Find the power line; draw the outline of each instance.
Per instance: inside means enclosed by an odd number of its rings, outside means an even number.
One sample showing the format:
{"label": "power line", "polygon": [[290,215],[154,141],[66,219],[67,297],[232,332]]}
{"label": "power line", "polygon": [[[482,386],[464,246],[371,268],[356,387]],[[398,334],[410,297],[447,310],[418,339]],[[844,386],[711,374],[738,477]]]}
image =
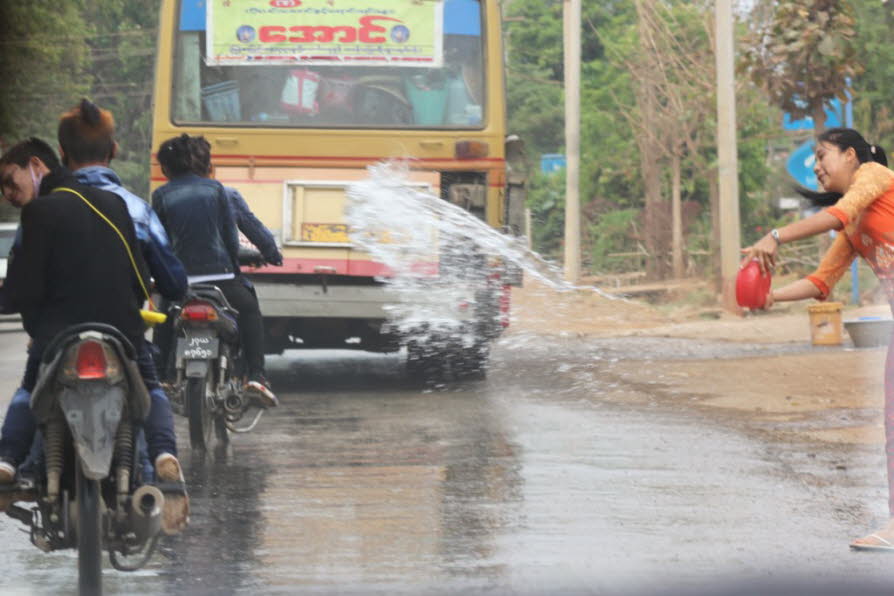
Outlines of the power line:
{"label": "power line", "polygon": [[68,47],[64,44],[52,43],[49,42],[70,41],[85,41],[93,39],[97,39],[132,36],[141,36],[156,35],[158,28],[150,28],[89,35],[49,36],[30,36],[26,39],[8,39],[0,41],[0,46],[28,46],[51,47]]}
{"label": "power line", "polygon": [[[102,93],[90,94],[93,99],[101,98],[135,97],[148,97],[152,95],[152,91],[145,91],[143,92],[117,93]],[[23,95],[9,94],[10,100],[17,101],[40,100],[51,98],[59,98],[58,93],[49,93],[47,94],[41,94]]]}

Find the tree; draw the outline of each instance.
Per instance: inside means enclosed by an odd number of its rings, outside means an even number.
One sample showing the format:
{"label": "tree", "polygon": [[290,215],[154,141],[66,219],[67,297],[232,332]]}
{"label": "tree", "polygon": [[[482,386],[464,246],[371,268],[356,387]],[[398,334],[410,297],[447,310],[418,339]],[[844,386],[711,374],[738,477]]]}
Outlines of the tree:
{"label": "tree", "polygon": [[[69,98],[81,96],[89,87],[89,81],[85,76],[88,52],[85,40],[85,26],[77,3],[72,0],[61,0],[57,2],[38,1],[27,3],[3,2],[0,7],[0,79],[4,82],[0,91],[0,153],[27,136],[38,136],[54,144],[57,118],[68,106]],[[16,221],[19,216],[18,210],[3,202],[0,206],[0,221]]]}
{"label": "tree", "polygon": [[845,102],[847,82],[862,70],[855,58],[855,39],[856,33],[853,6],[846,0],[761,0],[755,11],[754,26],[745,39],[740,68],[748,73],[754,82],[766,92],[772,102],[796,118],[811,116],[814,122],[815,131],[818,135],[825,127],[824,105],[835,96]]}
{"label": "tree", "polygon": [[[712,167],[715,161],[713,57],[710,4],[704,2],[640,0],[639,5],[649,8],[653,45],[647,56],[641,49],[637,3],[626,1],[585,3],[582,76],[581,161],[581,197],[583,224],[589,233],[582,240],[592,273],[626,271],[639,266],[614,253],[641,254],[648,239],[661,236],[655,251],[666,274],[672,269],[669,255],[676,254],[677,270],[695,265],[685,259],[688,245],[704,252],[718,226],[712,224]],[[530,157],[562,151],[561,5],[540,0],[513,0],[508,11],[507,103],[511,130],[525,139]],[[763,186],[768,172],[767,145],[780,118],[746,77],[738,81],[740,160],[740,194],[744,220],[764,222],[767,197]],[[535,216],[534,247],[548,254],[561,248],[561,200],[555,198],[556,185],[536,180],[530,184],[529,204]],[[649,76],[655,84],[654,115],[662,124],[649,126],[644,134],[637,98],[641,78]],[[658,213],[652,234],[646,232],[646,175],[654,165],[652,182],[657,193],[652,214]],[[641,55],[641,62],[631,65],[635,55]],[[669,206],[677,204],[677,218]]]}
{"label": "tree", "polygon": [[[652,277],[665,278],[668,272],[667,253],[671,255],[670,265],[675,278],[685,276],[682,204],[682,172],[686,161],[703,176],[709,165],[701,156],[704,142],[714,142],[709,118],[703,116],[712,113],[714,88],[714,57],[710,41],[711,25],[708,12],[696,5],[683,3],[676,5],[648,0],[636,0],[638,39],[637,51],[623,60],[632,77],[636,93],[638,110],[628,118],[636,134],[646,195],[645,216],[646,247],[650,255],[648,272]],[[667,186],[663,172],[668,172],[670,180],[670,209],[663,195]]]}
{"label": "tree", "polygon": [[4,148],[28,136],[40,136],[55,145],[56,127],[60,114],[74,106],[81,97],[87,97],[114,113],[120,150],[114,166],[126,184],[144,196],[148,193],[148,168],[151,137],[151,97],[157,23],[160,1],[134,2],[127,0],[39,0],[29,3],[3,2],[0,17],[0,53],[0,76],[4,82],[0,98],[0,148]]}
{"label": "tree", "polygon": [[4,81],[0,100],[0,145],[7,147],[27,136],[36,135],[53,142],[56,135],[55,126],[59,116],[77,98],[89,91],[87,29],[80,11],[80,4],[74,0],[61,0],[52,2],[37,0],[33,2],[3,2],[0,14],[0,80]]}
{"label": "tree", "polygon": [[[583,210],[587,210],[585,203],[598,203],[600,211],[588,210],[596,218],[602,209],[639,208],[641,203],[636,148],[633,135],[617,110],[617,102],[634,103],[628,74],[619,66],[606,58],[606,44],[627,44],[630,25],[636,21],[632,4],[625,0],[583,4],[584,28],[582,55],[581,102],[584,107],[581,123],[581,193]],[[504,30],[507,38],[507,102],[510,130],[525,140],[531,160],[530,170],[540,167],[536,161],[541,154],[561,152],[564,145],[563,130],[562,4],[535,0],[513,0],[505,5],[507,17]],[[553,238],[549,235],[564,215],[551,212],[561,208],[563,202],[550,199],[552,184],[531,185],[530,202],[537,218],[549,229],[534,233],[534,247],[547,253],[561,245],[561,238]],[[591,241],[588,235],[583,238],[584,244]],[[589,228],[591,222],[584,220],[584,227]],[[543,198],[538,193],[538,188],[543,190]]]}
{"label": "tree", "polygon": [[82,12],[87,22],[91,24],[91,34],[89,38],[91,87],[90,96],[98,105],[111,111],[116,119],[116,139],[119,144],[119,151],[112,165],[126,186],[141,196],[149,196],[149,156],[151,151],[152,83],[160,0],[137,2],[130,0],[83,0],[84,4]]}

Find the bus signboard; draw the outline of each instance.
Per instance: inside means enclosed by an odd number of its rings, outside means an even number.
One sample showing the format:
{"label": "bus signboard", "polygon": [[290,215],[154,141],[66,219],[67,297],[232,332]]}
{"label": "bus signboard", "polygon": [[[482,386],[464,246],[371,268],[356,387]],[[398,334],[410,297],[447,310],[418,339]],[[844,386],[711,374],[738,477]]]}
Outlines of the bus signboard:
{"label": "bus signboard", "polygon": [[252,0],[248,2],[233,2],[229,0],[208,0],[206,16],[206,62],[210,65],[295,64],[332,66],[337,65],[440,67],[442,63],[443,29],[443,1],[389,3],[388,7],[376,6],[381,3],[364,0],[340,0],[337,7],[324,0]]}

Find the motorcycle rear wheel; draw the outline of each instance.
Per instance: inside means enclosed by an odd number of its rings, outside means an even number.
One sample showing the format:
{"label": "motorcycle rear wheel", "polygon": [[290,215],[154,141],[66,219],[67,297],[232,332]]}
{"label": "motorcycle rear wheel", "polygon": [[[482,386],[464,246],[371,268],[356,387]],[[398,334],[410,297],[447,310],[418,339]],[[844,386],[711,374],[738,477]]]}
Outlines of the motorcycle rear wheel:
{"label": "motorcycle rear wheel", "polygon": [[77,527],[78,553],[79,595],[98,595],[102,593],[102,580],[101,576],[102,560],[102,523],[100,509],[100,501],[101,497],[99,481],[87,479],[84,475],[78,462],[76,473],[76,496],[78,512]]}
{"label": "motorcycle rear wheel", "polygon": [[185,394],[188,416],[190,440],[191,448],[199,450],[204,450],[211,446],[214,430],[213,414],[207,402],[207,392],[209,380],[207,377],[189,377],[187,381]]}

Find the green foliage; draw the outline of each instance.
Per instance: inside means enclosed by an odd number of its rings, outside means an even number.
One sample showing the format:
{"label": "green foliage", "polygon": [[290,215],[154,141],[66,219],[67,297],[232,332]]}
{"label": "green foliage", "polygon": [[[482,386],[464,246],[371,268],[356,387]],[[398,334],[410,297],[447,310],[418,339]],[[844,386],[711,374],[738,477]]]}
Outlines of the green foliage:
{"label": "green foliage", "polygon": [[[540,154],[555,152],[564,142],[564,124],[563,91],[558,85],[519,78],[510,81],[507,91],[507,102],[510,112],[510,132],[518,135],[526,141],[526,153],[533,159],[538,158]],[[535,166],[532,162],[529,167]]]}
{"label": "green foliage", "polygon": [[[594,270],[607,271],[622,265],[605,257],[612,252],[634,252],[643,239],[641,222],[644,199],[639,143],[644,134],[638,127],[634,80],[628,64],[639,52],[636,4],[628,1],[620,2],[584,3],[583,12],[581,155],[581,195],[585,251]],[[531,0],[513,0],[508,17],[508,102],[510,129],[526,141],[532,170],[540,167],[536,161],[542,153],[562,153],[564,148],[564,111],[562,87],[562,4]],[[709,80],[707,92],[689,79],[705,80],[706,74],[686,74],[696,60],[707,61],[713,69],[713,60],[704,23],[710,7],[679,1],[663,3],[657,12],[665,18],[676,48],[688,48],[676,71],[668,75],[667,84],[679,84],[689,109],[681,116],[692,123],[695,152],[685,155],[683,163],[683,200],[696,205],[699,216],[684,233],[688,243],[690,234],[701,234],[701,250],[707,251],[711,232],[708,177],[715,163],[714,101]],[[769,170],[766,161],[766,136],[778,111],[773,113],[752,86],[741,90],[740,159],[743,211],[756,219],[765,213],[759,206],[768,202],[761,192]],[[562,188],[558,181],[550,184],[538,178],[531,182],[530,203],[533,213],[535,246],[546,254],[560,256],[563,236],[561,198],[552,196]],[[664,147],[648,141],[642,144],[646,159],[664,163]],[[663,174],[663,195],[669,203],[670,176]]]}
{"label": "green foliage", "polygon": [[[743,91],[736,105],[740,108],[737,115],[739,123],[738,146],[740,219],[742,244],[748,246],[765,234],[777,215],[773,206],[773,200],[782,194],[791,196],[792,179],[787,172],[778,168],[774,170],[768,161],[768,136],[780,134],[779,125],[782,119],[780,111],[768,105],[754,88]],[[762,228],[763,232],[756,234],[757,228]]]}
{"label": "green foliage", "polygon": [[0,78],[3,82],[3,90],[0,96],[0,145],[9,146],[29,135],[39,136],[51,142],[55,140],[55,127],[59,115],[72,104],[72,99],[87,93],[90,87],[87,35],[88,29],[82,16],[80,3],[70,0],[57,1],[35,0],[31,2],[3,2],[0,14],[0,53]]}
{"label": "green foliage", "polygon": [[527,206],[531,210],[532,228],[531,239],[533,248],[545,257],[561,259],[564,233],[565,181],[564,171],[547,175],[536,173],[529,179],[528,184]]}
{"label": "green foliage", "polygon": [[[616,55],[631,44],[631,30],[635,16],[632,3],[625,1],[584,3],[582,42],[581,194],[583,203],[598,204],[597,211],[616,206],[639,206],[641,192],[635,138],[628,122],[619,111],[619,104],[633,105],[629,74],[609,56]],[[530,159],[529,170],[539,170],[539,158],[543,153],[564,153],[564,113],[562,31],[562,4],[536,0],[513,0],[506,25],[508,53],[507,70],[507,101],[510,131],[518,135],[525,141]],[[558,174],[552,177],[537,176],[530,182],[529,203],[532,209],[534,246],[546,255],[560,257],[564,231],[564,176]]]}
{"label": "green foliage", "polygon": [[591,267],[596,271],[613,271],[623,269],[624,264],[610,258],[608,254],[620,252],[631,252],[636,250],[636,244],[633,239],[632,228],[633,223],[640,213],[638,209],[620,209],[606,212],[594,223],[589,226]]}
{"label": "green foliage", "polygon": [[116,120],[116,137],[119,144],[118,159],[111,164],[121,176],[125,184],[143,196],[148,194],[148,167],[151,137],[151,97],[157,24],[160,0],[137,2],[129,0],[38,0],[28,3],[4,2],[0,19],[0,36],[3,40],[0,74],[4,83],[0,99],[0,145],[8,146],[28,136],[37,135],[56,145],[56,127],[60,114],[74,106],[81,97],[89,97],[101,107],[111,110]]}
{"label": "green foliage", "polygon": [[140,196],[147,197],[149,190],[149,156],[151,149],[151,109],[156,33],[160,4],[160,0],[137,2],[130,0],[84,0],[84,18],[91,24],[92,76],[91,98],[100,106],[110,110],[116,118],[116,135],[119,145],[119,153],[112,166],[121,177],[124,184]]}
{"label": "green foliage", "polygon": [[856,61],[864,66],[864,72],[853,80],[855,128],[865,135],[870,142],[881,146],[890,153],[894,148],[894,68],[894,44],[892,34],[894,27],[894,2],[856,2],[857,25],[856,50]]}

